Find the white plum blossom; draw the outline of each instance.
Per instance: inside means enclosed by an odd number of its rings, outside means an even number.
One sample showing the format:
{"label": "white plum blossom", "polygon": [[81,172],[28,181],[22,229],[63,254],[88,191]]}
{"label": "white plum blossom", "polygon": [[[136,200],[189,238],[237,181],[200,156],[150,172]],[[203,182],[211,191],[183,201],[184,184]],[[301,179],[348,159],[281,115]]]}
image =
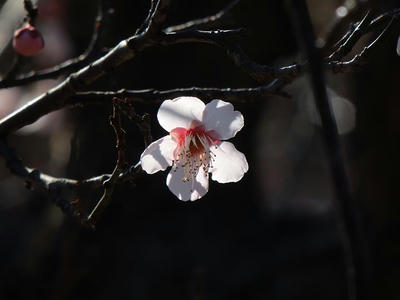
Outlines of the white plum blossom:
{"label": "white plum blossom", "polygon": [[151,175],[170,166],[172,167],[167,177],[166,183],[171,192],[184,201],[201,199],[207,192],[209,185],[209,173],[213,174],[212,179],[220,183],[238,182],[248,170],[248,165],[245,155],[237,150],[232,143],[225,141],[235,136],[238,131],[244,126],[244,120],[242,114],[234,109],[232,104],[221,100],[213,100],[206,105],[199,99],[195,97],[179,97],[172,100],[165,100],[161,105],[158,111],[157,117],[160,124],[169,134],[149,145],[142,154],[140,160],[142,169]]}

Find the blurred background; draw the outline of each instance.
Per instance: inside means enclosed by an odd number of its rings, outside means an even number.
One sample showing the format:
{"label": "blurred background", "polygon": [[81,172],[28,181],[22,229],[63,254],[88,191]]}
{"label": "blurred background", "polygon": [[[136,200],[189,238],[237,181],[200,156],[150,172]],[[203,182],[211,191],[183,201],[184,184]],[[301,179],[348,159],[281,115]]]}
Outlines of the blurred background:
{"label": "blurred background", "polygon": [[[139,178],[135,184],[119,185],[95,232],[85,228],[61,212],[43,193],[27,190],[21,180],[9,174],[4,162],[0,159],[0,299],[237,299],[326,299],[346,299],[345,266],[333,201],[334,192],[318,119],[307,79],[301,77],[285,89],[293,98],[267,97],[234,106],[245,116],[245,126],[233,140],[237,148],[246,154],[250,170],[239,183],[222,185],[211,181],[209,194],[195,202],[180,202],[165,186],[166,172]],[[398,27],[391,32],[365,67],[353,74],[326,74],[328,90],[340,132],[352,185],[364,217],[373,270],[372,299],[400,299],[398,284],[400,280],[400,207],[398,181],[400,138],[400,105],[398,93],[400,57],[396,55],[396,44],[400,31]],[[108,123],[111,105],[60,110],[11,135],[10,141],[28,166],[37,168],[52,175],[81,179],[112,171],[116,159],[114,133]],[[201,44],[182,44],[166,47],[157,47],[147,50],[119,68],[108,77],[95,84],[91,89],[164,89],[180,87],[251,87],[257,84],[234,65],[221,48]],[[230,13],[223,28],[246,27],[249,35],[240,42],[250,57],[259,63],[279,66],[301,61],[283,1],[273,0],[242,0]],[[37,25],[47,43],[44,51],[34,58],[24,59],[21,71],[37,70],[54,65],[83,52],[91,37],[96,10],[96,0],[58,0],[40,0]],[[327,35],[339,18],[352,16],[338,33],[343,34],[351,23],[363,17],[366,5],[372,6],[380,13],[396,8],[396,1],[308,0],[319,44],[323,47]],[[113,47],[120,40],[132,35],[147,15],[150,0],[125,1],[115,0],[112,4],[115,12],[105,30],[104,47]],[[9,44],[14,30],[21,25],[25,14],[21,0],[2,0],[0,4],[0,75],[10,70],[15,54]],[[167,23],[171,25],[216,13],[230,2],[225,0],[184,1],[175,0]],[[23,87],[0,90],[0,118],[27,101],[56,85],[61,79],[37,82]],[[125,120],[124,127],[128,135],[129,161],[135,164],[144,148],[142,138],[136,125]],[[136,105],[138,113],[148,112],[152,118],[152,135],[156,139],[166,134],[156,121],[157,105]],[[376,34],[372,33],[360,41],[353,54],[361,50]],[[93,206],[93,195],[82,195],[80,201]]]}

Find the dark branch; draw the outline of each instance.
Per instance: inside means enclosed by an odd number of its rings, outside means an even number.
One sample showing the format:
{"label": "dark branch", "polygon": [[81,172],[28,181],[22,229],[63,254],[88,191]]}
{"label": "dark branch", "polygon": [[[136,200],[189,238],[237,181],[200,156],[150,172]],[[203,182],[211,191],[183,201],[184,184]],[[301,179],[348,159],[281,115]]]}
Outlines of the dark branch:
{"label": "dark branch", "polygon": [[89,85],[107,74],[109,70],[113,70],[123,63],[131,59],[140,52],[149,47],[158,44],[153,35],[157,31],[157,27],[162,25],[162,23],[165,19],[164,12],[157,9],[166,9],[166,4],[170,1],[160,1],[149,25],[149,29],[141,34],[122,41],[105,55],[87,66],[72,74],[61,83],[50,91],[41,95],[11,114],[0,120],[0,136],[4,136],[22,127],[32,123],[48,113],[66,106],[69,98],[76,92],[85,88]]}
{"label": "dark branch", "polygon": [[24,0],[24,9],[25,9],[27,13],[26,20],[29,24],[34,25],[35,23],[36,18],[38,14],[38,10],[37,6],[33,4],[32,0]]}
{"label": "dark branch", "polygon": [[93,189],[101,186],[104,180],[108,179],[109,175],[103,175],[80,181],[66,178],[57,178],[43,173],[36,169],[31,169],[24,165],[22,161],[18,156],[13,148],[9,147],[5,140],[0,140],[0,154],[5,160],[7,168],[9,169],[11,173],[21,178],[25,181],[28,188],[33,188],[45,192],[54,203],[61,208],[64,213],[73,217],[80,218],[81,214],[72,203],[73,202],[62,198],[61,194],[63,190],[68,189],[76,193],[81,189]]}
{"label": "dark branch", "polygon": [[112,97],[126,98],[129,103],[144,103],[148,104],[161,103],[163,100],[185,95],[199,97],[205,101],[209,101],[213,99],[224,99],[231,102],[249,103],[259,98],[278,94],[281,96],[288,98],[287,94],[276,92],[272,85],[266,85],[253,88],[203,88],[199,87],[181,88],[160,91],[160,90],[149,89],[143,90],[122,90],[114,92],[110,91],[95,91],[78,93],[71,99],[70,106],[83,106],[93,104],[100,104],[111,103]]}

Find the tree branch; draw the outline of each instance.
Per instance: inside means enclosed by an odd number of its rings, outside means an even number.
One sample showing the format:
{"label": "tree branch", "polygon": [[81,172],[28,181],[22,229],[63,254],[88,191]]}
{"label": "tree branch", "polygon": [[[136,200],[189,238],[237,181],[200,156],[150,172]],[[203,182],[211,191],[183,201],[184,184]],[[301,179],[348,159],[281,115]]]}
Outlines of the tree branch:
{"label": "tree branch", "polygon": [[123,89],[115,92],[109,91],[94,91],[78,93],[71,98],[70,106],[84,106],[92,104],[104,104],[111,103],[111,99],[115,97],[122,98],[126,98],[129,103],[137,103],[156,104],[160,103],[165,99],[173,98],[184,95],[198,97],[206,101],[214,99],[224,99],[231,102],[248,103],[253,101],[253,99],[273,95],[279,95],[288,98],[289,96],[281,91],[281,93],[275,92],[271,85],[266,85],[253,88],[203,88],[199,87],[181,88],[166,90],[156,90],[152,89],[140,90],[127,90]]}
{"label": "tree branch", "polygon": [[[166,19],[166,9],[170,1],[165,0],[157,2],[148,24],[147,29],[139,34],[122,41],[105,55],[77,72],[72,74],[59,85],[48,92],[38,97],[11,114],[0,120],[0,136],[4,136],[22,127],[32,123],[42,116],[50,112],[64,107],[70,104],[68,99],[77,92],[83,89],[123,63],[131,59],[140,52],[149,47],[160,44],[164,46],[174,44],[191,42],[212,44],[223,48],[233,60],[237,66],[258,82],[263,84],[277,78],[282,79],[274,82],[275,92],[294,79],[302,75],[307,68],[307,63],[296,64],[279,68],[273,68],[269,66],[261,65],[249,58],[240,47],[232,40],[243,33],[242,29],[230,30],[220,30],[208,31],[188,30],[166,33],[159,31]],[[333,62],[333,58],[340,59],[350,51],[352,47],[368,27],[371,14],[368,14],[353,33],[327,60],[324,67],[335,72],[345,72],[354,70],[357,66],[356,61],[341,64]],[[376,27],[376,22],[382,22],[382,17],[371,23]],[[398,17],[398,12],[394,11],[393,16]]]}
{"label": "tree branch", "polygon": [[167,1],[160,0],[158,5],[154,13],[152,21],[149,24],[148,29],[141,34],[134,36],[122,41],[105,55],[77,72],[72,74],[57,86],[48,92],[34,99],[21,108],[0,120],[0,136],[4,136],[24,126],[29,125],[50,112],[66,106],[68,99],[76,92],[83,89],[100,78],[106,75],[110,69],[111,71],[123,63],[131,59],[140,52],[147,48],[156,44],[156,41],[153,36],[157,31],[158,26],[162,26],[162,22],[165,20],[164,11],[158,11],[158,9],[165,9]]}
{"label": "tree branch", "polygon": [[32,188],[43,191],[48,194],[49,198],[58,206],[60,207],[65,214],[79,219],[82,217],[80,213],[72,202],[61,197],[62,190],[68,189],[76,194],[82,189],[94,189],[102,186],[103,182],[111,176],[106,174],[83,180],[77,180],[65,178],[58,178],[43,173],[36,169],[29,168],[23,164],[22,160],[18,156],[13,148],[9,147],[7,143],[4,139],[0,139],[0,154],[5,160],[7,168],[9,169],[11,173],[21,178],[25,181],[28,188]]}

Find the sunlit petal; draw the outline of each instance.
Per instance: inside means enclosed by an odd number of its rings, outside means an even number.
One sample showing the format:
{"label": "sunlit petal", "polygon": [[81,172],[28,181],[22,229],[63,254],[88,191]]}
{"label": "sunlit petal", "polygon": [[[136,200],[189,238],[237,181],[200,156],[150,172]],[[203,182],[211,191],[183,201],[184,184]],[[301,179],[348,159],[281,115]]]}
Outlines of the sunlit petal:
{"label": "sunlit petal", "polygon": [[213,146],[212,151],[214,154],[214,159],[210,171],[212,174],[212,179],[220,183],[236,182],[239,181],[248,170],[248,164],[245,155],[236,149],[232,143],[228,142],[222,142],[215,148]]}
{"label": "sunlit petal", "polygon": [[148,174],[152,174],[157,172],[161,170],[165,170],[167,167],[172,165],[173,153],[177,145],[172,139],[169,135],[154,142],[148,146],[142,154],[140,160],[142,169],[148,173]]}
{"label": "sunlit petal", "polygon": [[207,104],[204,111],[203,118],[203,123],[206,130],[213,130],[219,135],[219,139],[224,140],[229,139],[235,136],[237,132],[241,130],[244,125],[244,119],[242,115],[239,111],[235,111],[233,105],[230,103],[219,100],[216,99]]}
{"label": "sunlit petal", "polygon": [[172,100],[167,100],[162,103],[158,111],[157,117],[160,124],[165,130],[169,132],[178,127],[189,129],[193,121],[200,122],[204,111],[205,105],[201,100],[195,97],[179,97]]}
{"label": "sunlit petal", "polygon": [[166,183],[168,187],[175,196],[179,199],[183,201],[194,201],[199,199],[205,195],[208,191],[209,181],[208,174],[201,169],[199,171],[196,177],[186,182],[181,181],[185,176],[183,168],[180,167],[176,169],[172,168],[167,177]]}

